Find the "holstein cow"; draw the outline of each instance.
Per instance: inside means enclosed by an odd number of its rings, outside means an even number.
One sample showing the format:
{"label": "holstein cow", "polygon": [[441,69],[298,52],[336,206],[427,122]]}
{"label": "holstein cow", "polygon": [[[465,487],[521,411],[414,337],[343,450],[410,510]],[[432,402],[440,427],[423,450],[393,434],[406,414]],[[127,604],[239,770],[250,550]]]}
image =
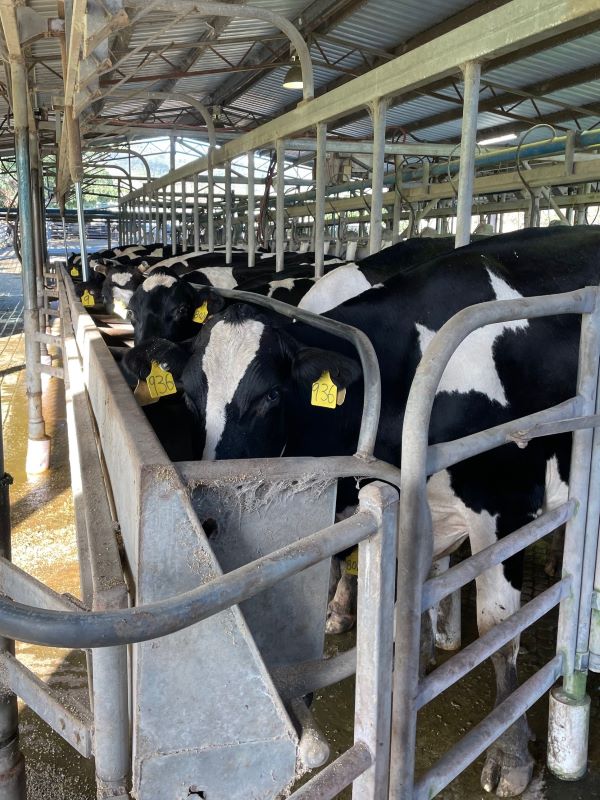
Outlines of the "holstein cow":
{"label": "holstein cow", "polygon": [[[246,304],[233,304],[208,320],[190,346],[155,339],[125,355],[130,368],[143,378],[153,359],[173,373],[195,418],[195,448],[205,459],[352,454],[356,448],[363,394],[361,371],[349,344],[303,323],[293,324]],[[410,384],[423,352],[436,331],[459,310],[478,302],[573,290],[600,280],[600,230],[598,226],[504,235],[496,250],[504,259],[480,254],[475,247],[465,248],[404,273],[329,312],[327,316],[358,327],[370,337],[380,362],[383,398],[375,455],[400,467],[402,422]],[[575,393],[580,319],[563,316],[494,324],[472,334],[460,345],[443,375],[434,404],[430,432],[431,443],[451,440],[564,401]],[[454,550],[468,537],[475,553],[533,519],[543,507],[552,507],[566,499],[570,436],[535,438],[524,450],[511,443],[433,475],[427,484],[435,537],[435,558]],[[489,749],[482,776],[483,788],[504,797],[522,793],[530,780],[533,762],[528,750],[528,727],[524,715]],[[477,620],[481,635],[518,609],[524,562],[521,553],[477,578]],[[497,703],[517,686],[516,658],[519,644],[515,639],[492,657],[497,679]],[[326,369],[339,388],[348,389],[345,404],[332,410],[311,406],[311,386]]]}

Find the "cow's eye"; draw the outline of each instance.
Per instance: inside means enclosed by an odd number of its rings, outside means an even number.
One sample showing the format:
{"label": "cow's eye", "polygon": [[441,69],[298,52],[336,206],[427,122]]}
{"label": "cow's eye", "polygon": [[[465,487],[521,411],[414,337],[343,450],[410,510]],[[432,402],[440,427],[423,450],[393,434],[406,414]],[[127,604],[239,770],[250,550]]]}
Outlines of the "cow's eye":
{"label": "cow's eye", "polygon": [[278,387],[272,387],[266,395],[267,401],[273,403],[280,399],[281,395],[281,389]]}
{"label": "cow's eye", "polygon": [[188,308],[186,305],[182,305],[178,307],[177,307],[175,311],[175,316],[180,317],[187,316],[188,312]]}

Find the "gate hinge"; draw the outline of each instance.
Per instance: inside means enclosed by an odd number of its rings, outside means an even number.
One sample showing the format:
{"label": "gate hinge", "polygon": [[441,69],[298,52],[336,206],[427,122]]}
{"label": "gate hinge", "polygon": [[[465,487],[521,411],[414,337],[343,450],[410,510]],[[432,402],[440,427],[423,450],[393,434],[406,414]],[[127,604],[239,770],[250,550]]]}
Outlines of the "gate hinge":
{"label": "gate hinge", "polygon": [[591,606],[592,610],[600,611],[600,592],[593,590],[591,598]]}

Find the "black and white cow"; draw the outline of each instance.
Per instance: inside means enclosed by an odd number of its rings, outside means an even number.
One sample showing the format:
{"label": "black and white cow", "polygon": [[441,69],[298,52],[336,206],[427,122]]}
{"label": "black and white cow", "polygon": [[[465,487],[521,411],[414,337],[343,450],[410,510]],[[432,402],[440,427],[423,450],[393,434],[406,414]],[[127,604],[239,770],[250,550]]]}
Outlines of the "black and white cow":
{"label": "black and white cow", "polygon": [[[148,359],[156,359],[175,375],[194,418],[194,452],[203,459],[349,454],[356,450],[363,395],[362,378],[355,354],[347,343],[303,323],[292,324],[247,304],[232,304],[206,322],[191,345],[152,340],[126,354],[129,367],[142,377],[148,372]],[[573,290],[600,281],[600,227],[530,230],[498,237],[490,255],[471,246],[419,266],[337,307],[326,316],[358,327],[370,336],[380,362],[383,397],[375,456],[401,466],[401,433],[406,399],[416,367],[435,332],[455,313],[474,303]],[[458,348],[442,377],[433,408],[430,431],[431,443],[452,440],[561,402],[574,394],[577,369],[579,319],[565,316],[495,324],[471,334]],[[550,508],[566,499],[570,436],[535,439],[524,450],[511,443],[432,475],[428,487],[435,539],[435,557],[448,553],[468,538],[475,553],[533,519],[544,506]],[[483,788],[504,797],[522,793],[530,780],[532,768],[526,719],[522,717],[489,749],[482,776]],[[481,635],[517,610],[520,602],[523,557],[519,554],[477,578],[478,625]],[[517,686],[516,659],[519,641],[512,641],[494,655],[498,703]],[[312,383],[327,369],[338,387],[347,389],[346,403],[332,411],[310,405]]]}

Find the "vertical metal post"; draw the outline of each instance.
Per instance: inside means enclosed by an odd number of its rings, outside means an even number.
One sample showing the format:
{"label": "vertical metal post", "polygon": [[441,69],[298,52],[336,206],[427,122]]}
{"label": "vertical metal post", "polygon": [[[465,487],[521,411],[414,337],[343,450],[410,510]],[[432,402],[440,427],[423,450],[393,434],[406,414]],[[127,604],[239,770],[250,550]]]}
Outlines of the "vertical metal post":
{"label": "vertical metal post", "polygon": [[284,170],[285,158],[285,145],[283,140],[279,139],[276,143],[276,224],[275,232],[276,246],[276,271],[282,271],[284,267],[285,216],[284,200],[285,182],[285,174]]}
{"label": "vertical metal post", "polygon": [[[34,256],[37,287],[37,298],[39,313],[39,328],[44,333],[46,328],[46,317],[44,312],[45,300],[44,287],[45,283],[44,272],[43,221],[40,185],[39,152],[38,143],[35,133],[30,130],[29,139],[29,145],[31,172],[31,188]],[[47,349],[45,343],[40,343],[40,354],[42,358],[47,357]]]}
{"label": "vertical metal post", "polygon": [[143,244],[147,245],[150,240],[150,229],[151,225],[150,206],[150,196],[146,194],[143,194],[140,201],[142,205],[142,213],[141,218],[143,226]]}
{"label": "vertical metal post", "polygon": [[316,196],[314,221],[315,231],[315,278],[323,277],[324,272],[324,226],[326,179],[326,140],[327,128],[326,123],[321,122],[316,124]]}
{"label": "vertical metal post", "polygon": [[400,179],[400,164],[395,159],[395,174],[394,193],[393,216],[392,244],[395,244],[400,241],[400,228],[402,208],[402,201],[399,189],[401,188],[396,184]]}
{"label": "vertical metal post", "polygon": [[162,198],[162,242],[165,246],[167,243],[167,187],[165,186],[162,190],[163,193]]}
{"label": "vertical metal post", "polygon": [[232,260],[232,208],[231,185],[231,163],[229,160],[225,165],[225,234],[226,256],[226,264],[231,264]]}
{"label": "vertical metal post", "polygon": [[460,174],[457,203],[457,223],[455,241],[455,247],[460,247],[469,243],[470,239],[473,188],[479,94],[481,70],[481,64],[476,61],[469,61],[462,67],[464,80],[463,112],[460,155]]}
{"label": "vertical metal post", "polygon": [[209,151],[209,162],[207,172],[207,179],[208,183],[207,192],[207,237],[208,251],[213,253],[214,249],[214,185],[212,159],[212,147]]}
{"label": "vertical metal post", "polygon": [[368,746],[375,764],[353,782],[352,800],[383,800],[387,795],[389,759],[392,687],[394,596],[396,542],[398,519],[398,492],[390,486],[377,481],[360,490],[360,510],[372,512],[378,519],[379,529],[376,535],[359,543],[359,556],[356,684],[354,742],[362,741]]}
{"label": "vertical metal post", "polygon": [[106,219],[107,242],[107,248],[110,249],[112,248],[111,221],[111,220],[108,216]]}
{"label": "vertical metal post", "polygon": [[198,174],[193,175],[193,221],[194,243],[194,251],[200,250],[200,236],[199,213]]}
{"label": "vertical metal post", "polygon": [[[19,748],[18,729],[18,709],[16,696],[7,688],[1,688],[0,696],[0,800],[25,800],[26,796],[24,758]],[[11,531],[9,487],[13,479],[5,473],[3,446],[1,403],[0,401],[0,556],[9,560],[11,559]],[[14,641],[0,636],[0,652],[7,651],[14,655]]]}
{"label": "vertical metal post", "polygon": [[75,185],[77,212],[78,220],[79,236],[81,252],[82,276],[84,281],[89,280],[89,265],[88,260],[83,201],[83,196],[81,183],[79,180]]}
{"label": "vertical metal post", "polygon": [[247,190],[248,194],[247,213],[247,234],[248,256],[248,267],[253,267],[255,263],[256,237],[255,222],[255,168],[254,151],[249,151],[247,156],[248,160],[248,181]]}
{"label": "vertical metal post", "polygon": [[181,181],[181,226],[182,252],[187,252],[187,182],[185,178]]}
{"label": "vertical metal post", "polygon": [[94,721],[95,725],[94,748],[96,775],[98,787],[98,797],[125,797],[130,768],[128,703],[127,648],[123,646],[94,649],[92,657],[93,661],[92,678],[94,701]]}
{"label": "vertical metal post", "polygon": [[373,254],[381,250],[382,238],[383,196],[383,185],[385,162],[385,145],[387,101],[379,98],[371,105],[371,113],[373,125],[372,187],[370,217],[369,240],[369,253]]}
{"label": "vertical metal post", "polygon": [[42,398],[41,375],[37,368],[40,362],[39,345],[35,338],[39,330],[39,320],[37,302],[37,286],[33,252],[33,235],[27,103],[28,92],[26,71],[23,63],[11,59],[11,75],[12,81],[16,160],[19,203],[19,225],[21,237],[21,248],[24,301],[24,318],[26,365],[26,388],[28,403],[28,445],[26,468],[28,472],[44,472],[49,466],[49,440],[45,433],[45,427],[42,412]]}
{"label": "vertical metal post", "polygon": [[[175,195],[175,183],[171,183],[171,238],[172,252],[174,255],[177,251],[177,236],[176,232],[177,228],[176,200]],[[171,135],[170,144],[170,168],[171,172],[175,170],[176,156],[176,137]]]}

